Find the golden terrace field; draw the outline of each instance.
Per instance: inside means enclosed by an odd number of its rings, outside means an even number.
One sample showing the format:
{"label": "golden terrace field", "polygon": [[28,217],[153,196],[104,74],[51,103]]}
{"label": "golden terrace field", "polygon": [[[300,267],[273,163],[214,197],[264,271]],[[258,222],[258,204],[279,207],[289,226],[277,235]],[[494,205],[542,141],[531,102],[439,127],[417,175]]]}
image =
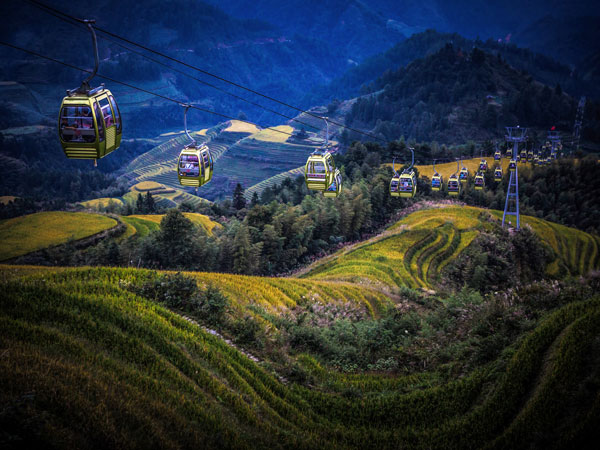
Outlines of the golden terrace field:
{"label": "golden terrace field", "polygon": [[[136,290],[163,275],[145,269],[0,266],[0,395],[5,423],[20,424],[6,429],[8,438],[17,437],[32,447],[81,448],[378,449],[409,449],[518,448],[551,435],[553,441],[543,448],[584,448],[589,436],[595,436],[600,415],[597,387],[598,341],[600,334],[600,297],[556,307],[531,326],[495,360],[466,371],[444,374],[426,369],[427,347],[423,347],[423,368],[416,373],[394,372],[344,373],[322,365],[308,353],[295,354],[295,363],[313,377],[303,383],[281,377],[269,360],[252,359],[219,336]],[[424,209],[408,215],[371,240],[339,252],[314,264],[299,278],[256,277],[214,273],[184,273],[201,287],[214,285],[227,297],[229,313],[240,324],[256,323],[277,347],[282,321],[301,322],[303,316],[290,314],[298,309],[350,305],[376,320],[396,313],[404,300],[390,293],[398,286],[427,287],[434,283],[442,267],[458,255],[489,224],[489,211],[459,206]],[[598,267],[597,238],[579,231],[523,217],[558,254],[559,275]],[[158,225],[142,216],[128,216],[128,221]],[[387,336],[375,334],[368,337],[373,347]],[[576,258],[588,258],[589,263],[577,264]],[[438,334],[430,337],[438,346]],[[349,334],[356,323],[348,322]]]}
{"label": "golden terrace field", "polygon": [[[586,363],[597,361],[592,345],[600,334],[600,299],[569,304],[556,310],[525,335],[497,369],[487,366],[442,383],[427,383],[427,376],[366,374],[354,376],[336,373],[322,368],[308,356],[300,358],[325,380],[331,378],[327,390],[315,389],[278,378],[265,364],[252,360],[215,335],[158,304],[137,295],[125,287],[142,283],[154,275],[148,270],[108,268],[82,269],[1,267],[0,334],[0,385],[5,419],[29,426],[32,430],[6,429],[26,441],[55,447],[128,448],[351,449],[410,449],[515,448],[539,436],[550,435],[556,428],[562,429],[551,448],[581,447],[594,432],[600,413],[600,404],[594,396],[573,409],[569,402],[587,378]],[[284,307],[306,295],[328,292],[322,300],[354,298],[358,290],[368,297],[370,290],[338,283],[304,282],[293,280],[197,274],[199,281],[219,280],[234,304],[261,302],[258,297],[247,299],[246,292],[261,291],[269,306],[277,302]]]}
{"label": "golden terrace field", "polygon": [[[391,226],[379,236],[353,247],[346,249],[315,263],[302,273],[301,277],[316,280],[340,280],[381,285],[387,288],[403,286],[432,288],[445,265],[462,252],[473,240],[480,230],[484,230],[489,225],[479,216],[490,214],[486,210],[463,206],[424,209],[413,213]],[[599,251],[600,238],[581,231],[527,216],[521,216],[522,225],[531,225],[542,241],[551,247],[556,254],[556,259],[546,268],[549,274],[555,276],[585,274],[600,267]],[[494,210],[492,215],[501,219],[502,213]]]}
{"label": "golden terrace field", "polygon": [[71,240],[77,240],[87,237],[116,226],[117,222],[112,218],[97,214],[62,212],[43,212],[0,221],[0,260],[9,259],[51,246],[59,245]]}

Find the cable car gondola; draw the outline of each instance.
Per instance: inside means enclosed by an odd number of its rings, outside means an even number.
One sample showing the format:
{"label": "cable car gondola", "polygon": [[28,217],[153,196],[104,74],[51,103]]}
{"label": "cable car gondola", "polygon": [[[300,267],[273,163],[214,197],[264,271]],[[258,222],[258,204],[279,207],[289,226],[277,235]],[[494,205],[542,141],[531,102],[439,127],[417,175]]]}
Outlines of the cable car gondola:
{"label": "cable car gondola", "polygon": [[447,186],[449,195],[452,196],[458,196],[460,192],[461,189],[459,180],[457,175],[456,173],[451,175],[448,181],[448,185]]}
{"label": "cable car gondola", "polygon": [[501,166],[497,167],[496,166],[494,173],[494,180],[498,182],[502,180],[503,175],[502,168]]}
{"label": "cable car gondola", "polygon": [[463,165],[462,164],[462,157],[460,161],[462,166],[462,167],[460,170],[459,175],[459,179],[461,183],[465,183],[468,181],[469,173],[468,169]]}
{"label": "cable car gondola", "polygon": [[494,160],[497,161],[501,160],[502,155],[500,151],[501,150],[496,150],[494,154]]}
{"label": "cable car gondola", "polygon": [[120,146],[122,131],[122,122],[120,112],[112,93],[102,85],[92,89],[89,83],[96,74],[98,69],[99,61],[96,37],[93,26],[94,20],[83,20],[92,35],[95,57],[95,67],[92,73],[84,80],[79,88],[67,91],[67,96],[63,98],[59,115],[58,127],[61,145],[66,156],[73,159],[91,159],[95,161],[109,154]]}
{"label": "cable car gondola", "polygon": [[522,149],[520,153],[520,161],[522,162],[526,162],[527,160],[527,153],[526,149]]}
{"label": "cable car gondola", "polygon": [[480,172],[476,174],[474,183],[475,187],[475,190],[483,190],[485,183],[484,177],[482,172]]}
{"label": "cable car gondola", "polygon": [[435,159],[433,162],[433,167],[434,173],[432,177],[431,183],[432,191],[440,191],[443,184],[443,178],[435,169]]}
{"label": "cable car gondola", "polygon": [[459,180],[459,176],[457,174],[459,171],[459,163],[457,159],[457,172],[456,172],[450,176],[448,182],[447,186],[449,195],[452,196],[457,196],[460,194],[461,188],[461,184]]}
{"label": "cable car gondola", "polygon": [[342,178],[339,169],[336,169],[334,173],[333,182],[329,186],[323,193],[324,197],[337,197],[341,193],[342,189]]}
{"label": "cable car gondola", "polygon": [[483,159],[481,159],[479,166],[479,171],[483,172],[487,170],[488,169],[488,165],[487,160]]}
{"label": "cable car gondola", "polygon": [[513,153],[512,148],[508,148],[506,151],[506,155],[505,153],[506,158],[511,159],[513,159]]}
{"label": "cable car gondola", "polygon": [[325,191],[331,184],[335,175],[335,164],[332,155],[328,152],[324,153],[316,149],[309,157],[305,166],[305,180],[307,188],[311,190]]}
{"label": "cable car gondola", "polygon": [[515,159],[511,159],[508,167],[510,171],[515,171],[517,163]]}
{"label": "cable car gondola", "polygon": [[413,169],[414,161],[414,149],[410,148],[412,155],[412,161],[410,167],[403,170],[401,174],[398,174],[395,170],[395,160],[393,164],[394,175],[390,183],[390,194],[393,196],[398,196],[404,198],[410,198],[415,196],[417,188],[417,184],[416,175]]}
{"label": "cable car gondola", "polygon": [[[308,158],[305,167],[304,177],[307,188],[311,190],[326,191],[335,184],[340,186],[341,193],[341,174],[340,177],[340,184],[335,181],[336,174],[339,174],[339,171],[336,172],[335,164],[328,145],[329,131],[327,118],[323,117],[327,127],[325,145],[319,150],[315,150]],[[336,186],[335,192],[339,191]],[[330,197],[333,195],[327,195]]]}
{"label": "cable car gondola", "polygon": [[190,135],[187,129],[187,112],[191,105],[183,105],[185,109],[184,112],[184,124],[185,134],[189,137],[192,142],[183,148],[180,153],[178,160],[177,170],[179,183],[184,186],[188,186],[197,188],[207,183],[212,179],[213,171],[213,160],[209,148],[205,145],[198,144]]}

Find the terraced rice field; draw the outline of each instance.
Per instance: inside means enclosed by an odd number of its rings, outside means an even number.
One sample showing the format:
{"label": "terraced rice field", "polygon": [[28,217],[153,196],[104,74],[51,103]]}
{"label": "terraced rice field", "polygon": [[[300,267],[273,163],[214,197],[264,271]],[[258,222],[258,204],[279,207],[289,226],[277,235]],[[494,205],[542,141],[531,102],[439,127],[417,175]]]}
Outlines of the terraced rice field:
{"label": "terraced rice field", "polygon": [[253,138],[260,141],[272,142],[283,143],[287,141],[290,136],[289,135],[295,130],[290,126],[286,125],[274,126],[276,127],[266,128],[261,130],[257,133],[253,134]]}
{"label": "terraced rice field", "polygon": [[[600,410],[596,387],[592,387],[590,398],[572,405],[599,357],[594,346],[600,334],[600,298],[568,304],[549,315],[519,341],[503,363],[491,370],[485,367],[444,381],[418,387],[418,376],[367,374],[353,377],[319,368],[313,361],[314,372],[331,381],[330,390],[315,389],[284,380],[215,335],[155,303],[134,294],[124,287],[141,283],[150,276],[149,271],[130,269],[39,269],[2,267],[0,307],[1,338],[0,379],[3,401],[8,405],[27,405],[25,409],[7,408],[6,413],[19,422],[33,423],[36,434],[24,434],[26,430],[11,427],[10,431],[53,447],[73,448],[92,443],[102,449],[113,443],[123,448],[349,449],[516,448],[545,436],[553,437],[552,448],[584,448],[596,434]],[[237,307],[255,302],[273,311],[290,306],[308,296],[321,296],[325,301],[366,299],[378,303],[377,292],[361,286],[316,281],[195,274],[201,282],[218,281]],[[360,388],[360,398],[348,392]],[[35,426],[37,418],[43,418],[43,426]]]}
{"label": "terraced rice field", "polygon": [[403,286],[415,288],[433,286],[445,265],[459,254],[472,242],[481,227],[479,216],[482,211],[476,208],[462,207],[445,207],[415,212],[390,227],[381,235],[355,247],[340,252],[322,261],[317,262],[302,274],[302,278],[324,280],[338,280],[393,288]]}
{"label": "terraced rice field", "polygon": [[[559,277],[570,275],[574,276],[587,274],[588,272],[600,269],[600,237],[572,228],[533,217],[520,215],[521,226],[529,225],[555,253],[557,257],[547,268],[548,274]],[[499,211],[492,211],[493,215],[501,220],[503,212]]]}
{"label": "terraced rice field", "polygon": [[223,157],[220,166],[219,171],[215,176],[225,177],[231,192],[235,186],[235,183],[240,182],[246,189],[270,178],[297,168],[304,165],[308,156],[314,151],[315,146],[261,141],[248,137],[231,146]]}
{"label": "terraced rice field", "polygon": [[41,249],[66,243],[70,240],[76,240],[88,237],[117,225],[116,220],[103,215],[78,212],[42,212],[0,221],[0,261],[18,257]]}
{"label": "terraced rice field", "polygon": [[[487,211],[478,208],[457,206],[422,210],[408,216],[391,226],[381,235],[357,246],[346,249],[313,264],[299,276],[303,278],[319,280],[340,280],[392,288],[401,286],[430,288],[434,286],[441,272],[447,264],[464,250],[487,225],[479,216]],[[548,274],[559,277],[566,275],[583,275],[600,267],[600,238],[581,231],[527,216],[521,216],[522,224],[529,224],[542,240],[556,252],[557,257],[547,268]],[[502,213],[498,211],[490,211],[494,216],[501,219]]]}
{"label": "terraced rice field", "polygon": [[245,190],[244,195],[247,201],[250,201],[255,191],[259,197],[266,188],[282,183],[286,178],[295,178],[299,176],[304,176],[304,165],[279,174],[278,174],[260,182],[256,184]]}

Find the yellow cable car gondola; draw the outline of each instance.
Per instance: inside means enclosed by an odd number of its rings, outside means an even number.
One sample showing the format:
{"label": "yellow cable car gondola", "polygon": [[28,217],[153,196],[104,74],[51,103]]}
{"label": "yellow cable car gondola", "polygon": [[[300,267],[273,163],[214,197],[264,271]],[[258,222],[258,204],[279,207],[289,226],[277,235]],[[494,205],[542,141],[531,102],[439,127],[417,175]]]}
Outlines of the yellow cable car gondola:
{"label": "yellow cable car gondola", "polygon": [[459,175],[459,179],[461,183],[465,183],[468,181],[469,173],[468,169],[462,163],[462,157],[460,161],[462,166],[462,167],[460,170]]}
{"label": "yellow cable car gondola", "polygon": [[212,179],[213,171],[213,160],[209,148],[205,145],[198,144],[190,135],[187,129],[187,112],[191,105],[183,105],[185,109],[184,112],[184,124],[185,134],[189,137],[192,142],[183,148],[180,153],[178,160],[177,171],[179,183],[184,186],[189,186],[197,189],[207,183]]}
{"label": "yellow cable car gondola", "polygon": [[488,169],[488,165],[487,160],[482,158],[480,161],[479,167],[479,171],[484,172]]}
{"label": "yellow cable car gondola", "polygon": [[451,196],[458,196],[460,193],[461,189],[461,185],[458,174],[460,169],[459,162],[457,159],[457,172],[454,173],[449,177],[447,185],[448,193]]}
{"label": "yellow cable car gondola", "polygon": [[339,169],[336,169],[334,174],[333,181],[329,186],[323,193],[324,197],[337,197],[342,191],[342,178]]}
{"label": "yellow cable car gondola", "polygon": [[414,164],[414,149],[410,148],[412,155],[412,161],[410,167],[404,170],[399,175],[395,168],[395,159],[393,162],[393,166],[394,174],[390,183],[390,195],[395,197],[410,198],[416,196],[417,184],[416,175],[413,168]]}
{"label": "yellow cable car gondola", "polygon": [[520,162],[525,163],[527,160],[527,151],[526,149],[522,149],[520,153]]}
{"label": "yellow cable car gondola", "polygon": [[334,181],[335,171],[335,164],[332,155],[328,152],[322,152],[317,150],[310,155],[305,166],[305,180],[307,188],[311,190],[325,191]]}
{"label": "yellow cable car gondola", "polygon": [[116,102],[111,92],[102,85],[91,90],[89,83],[96,74],[98,69],[99,61],[96,37],[92,20],[83,20],[92,35],[95,55],[95,67],[92,73],[84,80],[79,88],[67,91],[67,96],[62,100],[58,124],[61,145],[66,156],[73,159],[91,159],[95,161],[117,149],[120,145],[122,133],[122,119]]}
{"label": "yellow cable car gondola", "polygon": [[485,185],[485,180],[482,172],[480,172],[476,174],[474,182],[475,188],[475,190],[483,190],[483,189]]}
{"label": "yellow cable car gondola", "polygon": [[515,171],[517,163],[516,160],[511,158],[510,162],[508,167],[510,171]]}
{"label": "yellow cable car gondola", "polygon": [[502,168],[501,166],[497,167],[496,166],[494,173],[494,180],[498,182],[502,180],[503,175]]}
{"label": "yellow cable car gondola", "polygon": [[508,147],[505,154],[506,158],[511,159],[513,159],[513,153],[512,148]]}
{"label": "yellow cable car gondola", "polygon": [[436,192],[441,190],[443,183],[443,176],[436,171],[435,166],[435,159],[433,162],[433,167],[434,173],[432,177],[431,184],[432,191],[436,191]]}
{"label": "yellow cable car gondola", "polygon": [[456,173],[453,173],[449,178],[447,188],[448,188],[448,192],[450,196],[457,196],[460,194],[461,188],[461,184]]}
{"label": "yellow cable car gondola", "polygon": [[399,185],[400,197],[406,198],[410,198],[415,196],[417,188],[416,180],[416,176],[414,170],[410,169],[405,169],[400,176]]}
{"label": "yellow cable car gondola", "polygon": [[494,160],[498,161],[501,160],[502,155],[501,154],[500,150],[496,150],[494,154]]}
{"label": "yellow cable car gondola", "polygon": [[328,141],[329,135],[329,131],[327,118],[323,117],[327,127],[325,143],[320,150],[316,150],[311,154],[307,160],[304,173],[306,186],[310,190],[325,191],[335,184],[339,184],[341,193],[341,174],[340,177],[340,183],[336,183],[335,178],[339,171],[336,171],[334,160],[329,150],[329,145]]}

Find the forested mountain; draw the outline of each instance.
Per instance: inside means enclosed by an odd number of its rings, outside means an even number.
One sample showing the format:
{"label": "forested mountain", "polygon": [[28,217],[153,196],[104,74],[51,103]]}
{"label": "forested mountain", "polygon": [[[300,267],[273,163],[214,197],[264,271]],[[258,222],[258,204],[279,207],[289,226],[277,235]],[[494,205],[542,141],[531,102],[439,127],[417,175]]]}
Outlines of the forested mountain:
{"label": "forested mountain", "polygon": [[[145,2],[143,8],[137,8],[138,2],[106,0],[96,3],[93,13],[86,5],[50,3],[73,16],[94,18],[99,27],[151,47],[202,69],[291,103],[297,102],[313,85],[326,83],[350,66],[342,54],[309,35],[289,35],[276,26],[263,21],[235,19],[207,3],[179,0],[164,8],[162,2]],[[207,86],[176,71],[147,60],[98,33],[99,50],[101,62],[99,73],[169,96],[200,105],[205,108],[236,117],[242,112],[251,120],[258,122],[273,121],[277,116]],[[53,124],[58,104],[66,88],[74,88],[81,82],[82,74],[74,70],[2,47],[0,51],[0,78],[4,81],[18,81],[23,91],[17,105],[2,103],[4,127],[40,123],[40,114]],[[28,3],[11,0],[0,4],[0,13],[5,20],[0,31],[0,39],[85,68],[92,67],[93,59],[90,35],[84,28],[75,27],[41,11]],[[139,119],[125,122],[127,129],[138,136],[156,135],[156,131],[181,126],[181,110],[175,105],[128,88],[104,81],[119,98],[122,111],[142,115]],[[254,101],[259,98],[209,76],[149,54],[153,58],[203,81]],[[214,116],[197,112],[192,120],[203,125],[214,125],[218,119]],[[263,99],[263,103],[272,109],[290,112]],[[28,100],[35,97],[36,112],[31,114]],[[134,47],[135,52],[146,53]]]}
{"label": "forested mountain", "polygon": [[440,51],[397,70],[386,72],[368,88],[374,95],[359,98],[346,117],[348,125],[370,129],[388,139],[397,139],[401,136],[418,140],[436,140],[442,142],[456,143],[495,137],[504,127],[519,124],[523,126],[547,128],[551,123],[561,129],[571,129],[577,103],[562,91],[558,84],[554,89],[536,82],[529,74],[513,69],[501,56],[495,56],[476,48],[468,53],[447,43]]}
{"label": "forested mountain", "polygon": [[499,55],[516,69],[529,72],[536,81],[553,86],[560,84],[563,90],[574,97],[582,95],[594,98],[600,97],[600,71],[598,71],[598,57],[590,58],[575,69],[566,64],[547,56],[513,44],[489,39],[485,41],[468,39],[458,33],[443,33],[429,29],[398,43],[388,50],[368,58],[362,63],[349,69],[341,76],[335,79],[329,84],[315,88],[309,95],[309,101],[313,103],[325,103],[335,98],[342,99],[354,97],[367,91],[363,87],[371,83],[388,70],[396,70],[419,58],[423,58],[437,52],[450,42],[455,48],[469,51],[475,46],[491,54]]}

